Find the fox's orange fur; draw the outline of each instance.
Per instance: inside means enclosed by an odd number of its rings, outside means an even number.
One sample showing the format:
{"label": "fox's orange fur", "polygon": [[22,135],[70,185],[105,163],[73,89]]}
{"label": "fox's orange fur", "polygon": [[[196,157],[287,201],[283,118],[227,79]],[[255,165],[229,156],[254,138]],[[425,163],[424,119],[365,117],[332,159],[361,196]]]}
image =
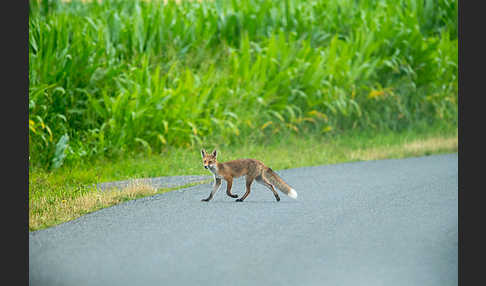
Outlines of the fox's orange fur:
{"label": "fox's orange fur", "polygon": [[239,196],[231,193],[231,189],[234,178],[245,176],[246,178],[246,191],[244,195],[235,201],[243,202],[249,194],[251,186],[254,180],[270,189],[273,193],[277,201],[280,201],[280,198],[274,187],[274,186],[290,197],[296,199],[297,197],[297,192],[280,178],[272,169],[264,165],[261,161],[253,159],[240,159],[221,163],[217,161],[217,151],[215,150],[209,154],[203,149],[201,152],[204,167],[210,171],[213,175],[215,180],[214,187],[208,198],[201,200],[204,201],[208,201],[212,199],[216,191],[220,188],[222,179],[226,180],[227,184],[226,194],[233,198],[237,198]]}

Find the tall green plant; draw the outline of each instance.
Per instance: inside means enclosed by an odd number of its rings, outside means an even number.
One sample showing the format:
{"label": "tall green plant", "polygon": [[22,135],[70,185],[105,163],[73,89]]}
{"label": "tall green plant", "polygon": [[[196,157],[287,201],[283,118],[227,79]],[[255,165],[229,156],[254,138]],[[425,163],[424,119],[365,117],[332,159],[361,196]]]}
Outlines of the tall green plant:
{"label": "tall green plant", "polygon": [[[180,1],[113,1],[31,1],[29,15],[29,133],[30,163],[41,166],[50,166],[96,156],[109,156],[132,152],[158,152],[168,146],[197,146],[209,140],[223,144],[236,144],[249,141],[263,142],[270,136],[283,136],[289,132],[305,133],[325,133],[356,128],[401,130],[419,123],[447,122],[457,127],[457,1],[444,0],[318,1]],[[64,135],[70,137],[62,152],[56,157],[56,148]]]}

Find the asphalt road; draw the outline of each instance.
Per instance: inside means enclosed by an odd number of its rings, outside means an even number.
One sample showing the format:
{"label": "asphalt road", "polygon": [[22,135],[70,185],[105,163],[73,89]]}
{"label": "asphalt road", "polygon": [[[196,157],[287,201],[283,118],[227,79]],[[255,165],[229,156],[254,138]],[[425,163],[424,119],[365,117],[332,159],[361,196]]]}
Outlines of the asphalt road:
{"label": "asphalt road", "polygon": [[[260,185],[254,184],[252,193],[242,204],[225,195],[225,183],[210,203],[201,202],[210,192],[211,186],[206,184],[128,202],[92,213],[70,222],[29,234],[29,285],[295,285],[458,285],[458,154],[450,154],[417,158],[361,162],[284,170],[278,172],[298,193],[298,199],[294,200],[282,194],[280,202],[276,202],[272,193]],[[233,185],[234,193],[244,194],[244,181],[240,179]]]}

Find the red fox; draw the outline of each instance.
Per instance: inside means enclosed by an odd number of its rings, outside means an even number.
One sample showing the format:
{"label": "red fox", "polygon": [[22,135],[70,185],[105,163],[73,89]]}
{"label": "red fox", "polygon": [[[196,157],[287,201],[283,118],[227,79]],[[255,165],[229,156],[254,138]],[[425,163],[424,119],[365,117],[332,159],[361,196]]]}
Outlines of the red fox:
{"label": "red fox", "polygon": [[273,193],[277,201],[280,201],[280,198],[274,187],[275,186],[284,193],[293,199],[297,199],[297,192],[280,178],[272,169],[264,165],[261,161],[253,159],[240,159],[221,163],[217,161],[217,151],[215,150],[209,155],[203,148],[201,151],[204,168],[208,169],[214,175],[214,187],[210,194],[206,199],[202,199],[202,201],[210,201],[221,186],[221,180],[225,179],[227,183],[227,187],[226,194],[233,198],[238,198],[238,195],[231,193],[233,179],[246,175],[246,191],[243,196],[235,201],[240,202],[244,201],[250,193],[250,187],[254,180],[270,189]]}

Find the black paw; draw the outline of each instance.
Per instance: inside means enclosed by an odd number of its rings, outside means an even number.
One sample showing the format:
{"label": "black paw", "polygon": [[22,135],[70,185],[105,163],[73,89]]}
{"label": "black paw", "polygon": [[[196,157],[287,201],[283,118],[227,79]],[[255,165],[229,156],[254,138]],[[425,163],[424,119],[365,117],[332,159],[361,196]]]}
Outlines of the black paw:
{"label": "black paw", "polygon": [[200,201],[208,202],[210,200],[208,199],[203,199]]}
{"label": "black paw", "polygon": [[238,195],[236,194],[231,195],[232,198],[238,198]]}
{"label": "black paw", "polygon": [[239,198],[240,199],[234,200],[237,202],[243,202],[243,199]]}
{"label": "black paw", "polygon": [[280,201],[280,197],[276,197],[277,202]]}

